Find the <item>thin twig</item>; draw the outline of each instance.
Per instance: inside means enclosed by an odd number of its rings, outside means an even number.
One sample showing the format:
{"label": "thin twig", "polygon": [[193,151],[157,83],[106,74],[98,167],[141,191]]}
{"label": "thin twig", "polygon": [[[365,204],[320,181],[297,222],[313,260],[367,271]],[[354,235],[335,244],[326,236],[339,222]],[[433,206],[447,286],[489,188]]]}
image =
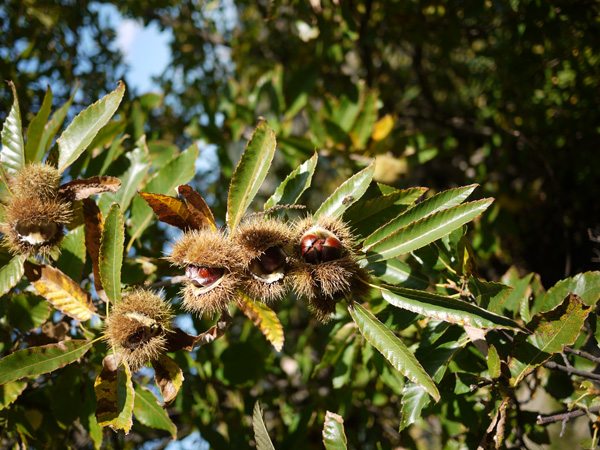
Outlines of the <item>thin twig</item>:
{"label": "thin twig", "polygon": [[587,409],[587,411],[582,409],[575,410],[548,416],[544,416],[538,415],[536,420],[536,424],[541,425],[562,421],[564,423],[574,418],[582,416],[588,413],[596,413],[600,411],[600,406],[595,406]]}
{"label": "thin twig", "polygon": [[564,346],[563,347],[563,352],[568,353],[576,355],[594,362],[600,364],[600,358],[594,356],[589,353],[579,350],[574,349]]}
{"label": "thin twig", "polygon": [[169,279],[153,283],[145,287],[149,288],[156,288],[167,287],[184,282],[188,277],[184,275],[179,275],[181,276],[177,276],[169,278]]}
{"label": "thin twig", "polygon": [[596,381],[600,381],[600,375],[592,373],[585,371],[578,370],[571,367],[571,368],[558,364],[552,361],[548,361],[542,365],[547,368],[561,371],[566,373],[570,375],[576,375]]}

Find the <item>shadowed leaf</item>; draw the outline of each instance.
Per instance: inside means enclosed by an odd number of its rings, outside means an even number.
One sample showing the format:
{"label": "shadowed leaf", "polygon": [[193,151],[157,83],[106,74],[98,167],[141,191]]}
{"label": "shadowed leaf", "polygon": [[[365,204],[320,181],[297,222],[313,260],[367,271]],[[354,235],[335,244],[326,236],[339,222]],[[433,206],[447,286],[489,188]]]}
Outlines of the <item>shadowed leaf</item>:
{"label": "shadowed leaf", "polygon": [[99,426],[109,426],[114,430],[122,430],[128,435],[133,423],[132,418],[135,394],[132,383],[130,368],[125,364],[118,364],[112,354],[105,357],[102,364],[103,368],[94,384],[97,402],[96,415]]}
{"label": "shadowed leaf", "polygon": [[78,284],[59,270],[45,264],[39,265],[25,261],[25,275],[39,293],[58,310],[71,317],[82,322],[90,319],[94,313],[95,309],[92,303],[90,294],[82,289]]}
{"label": "shadowed leaf", "polygon": [[25,389],[27,386],[27,381],[15,381],[0,385],[0,410],[4,409],[16,400]]}

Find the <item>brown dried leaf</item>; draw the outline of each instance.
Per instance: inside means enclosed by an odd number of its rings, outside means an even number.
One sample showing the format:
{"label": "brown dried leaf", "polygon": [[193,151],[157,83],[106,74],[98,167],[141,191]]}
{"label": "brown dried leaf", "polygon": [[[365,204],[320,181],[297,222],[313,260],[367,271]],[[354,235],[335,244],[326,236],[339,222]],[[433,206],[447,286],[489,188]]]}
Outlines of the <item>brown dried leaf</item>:
{"label": "brown dried leaf", "polygon": [[88,321],[94,313],[95,309],[92,303],[90,294],[82,290],[78,284],[59,270],[44,264],[40,265],[31,263],[26,261],[24,266],[25,270],[25,274],[36,290],[58,310],[75,319],[81,321]]}
{"label": "brown dried leaf", "polygon": [[173,197],[161,194],[144,193],[140,192],[139,194],[149,205],[158,217],[158,220],[181,229],[183,230],[198,229],[198,227],[185,203]]}
{"label": "brown dried leaf", "polygon": [[172,333],[170,333],[166,336],[167,338],[166,349],[167,352],[175,352],[184,349],[190,351],[194,349],[194,345],[198,338],[198,336],[191,335],[177,328],[174,328]]}
{"label": "brown dried leaf", "polygon": [[187,206],[191,214],[194,218],[195,222],[199,224],[199,228],[210,227],[211,229],[216,230],[216,223],[212,212],[201,195],[194,190],[190,185],[181,185],[176,188],[177,193],[184,198]]}
{"label": "brown dried leaf", "polygon": [[108,301],[101,282],[99,271],[99,251],[104,225],[104,219],[101,212],[93,199],[83,199],[83,212],[85,223],[85,242],[86,248],[91,258],[94,278],[94,284],[96,291],[101,299],[106,302]]}
{"label": "brown dried leaf", "polygon": [[152,362],[152,365],[155,370],[155,380],[161,391],[163,399],[162,407],[164,407],[171,403],[176,397],[178,392],[182,385],[184,379],[182,370],[177,364],[176,362],[166,355],[162,354],[158,360]]}
{"label": "brown dried leaf", "polygon": [[109,192],[114,193],[121,187],[121,181],[117,178],[109,176],[95,176],[88,179],[79,179],[73,180],[60,186],[58,191],[60,195],[72,201],[81,200],[85,199],[93,195]]}

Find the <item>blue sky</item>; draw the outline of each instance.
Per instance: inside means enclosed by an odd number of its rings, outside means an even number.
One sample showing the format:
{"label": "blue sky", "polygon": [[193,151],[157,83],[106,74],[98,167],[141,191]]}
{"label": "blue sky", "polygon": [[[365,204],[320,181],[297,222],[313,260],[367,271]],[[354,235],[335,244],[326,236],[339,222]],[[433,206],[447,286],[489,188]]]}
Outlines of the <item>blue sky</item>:
{"label": "blue sky", "polygon": [[136,91],[140,95],[148,92],[159,91],[158,85],[152,82],[152,77],[159,75],[163,72],[171,60],[171,53],[169,45],[173,35],[170,30],[161,31],[157,25],[153,23],[145,27],[141,22],[122,17],[115,5],[94,3],[89,7],[99,12],[100,24],[111,24],[117,31],[116,46],[121,52],[128,67],[125,78],[128,87]]}

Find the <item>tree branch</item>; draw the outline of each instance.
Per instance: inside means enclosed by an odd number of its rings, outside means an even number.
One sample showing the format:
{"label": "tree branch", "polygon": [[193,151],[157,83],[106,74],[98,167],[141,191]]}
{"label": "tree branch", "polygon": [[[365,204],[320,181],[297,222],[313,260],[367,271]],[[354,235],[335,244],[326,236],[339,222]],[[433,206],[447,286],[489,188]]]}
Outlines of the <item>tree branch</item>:
{"label": "tree branch", "polygon": [[594,356],[589,353],[579,350],[574,349],[564,346],[563,347],[563,352],[568,353],[576,355],[594,362],[600,364],[600,358]]}
{"label": "tree branch", "polygon": [[552,361],[548,361],[542,365],[547,368],[561,371],[566,373],[570,375],[576,375],[596,381],[600,381],[600,375],[567,367],[556,363]]}
{"label": "tree branch", "polygon": [[575,410],[548,416],[544,416],[538,415],[536,420],[536,424],[541,425],[562,421],[564,423],[574,418],[582,416],[588,413],[596,413],[600,411],[600,406],[595,406],[593,407],[589,407],[587,411],[582,409]]}

